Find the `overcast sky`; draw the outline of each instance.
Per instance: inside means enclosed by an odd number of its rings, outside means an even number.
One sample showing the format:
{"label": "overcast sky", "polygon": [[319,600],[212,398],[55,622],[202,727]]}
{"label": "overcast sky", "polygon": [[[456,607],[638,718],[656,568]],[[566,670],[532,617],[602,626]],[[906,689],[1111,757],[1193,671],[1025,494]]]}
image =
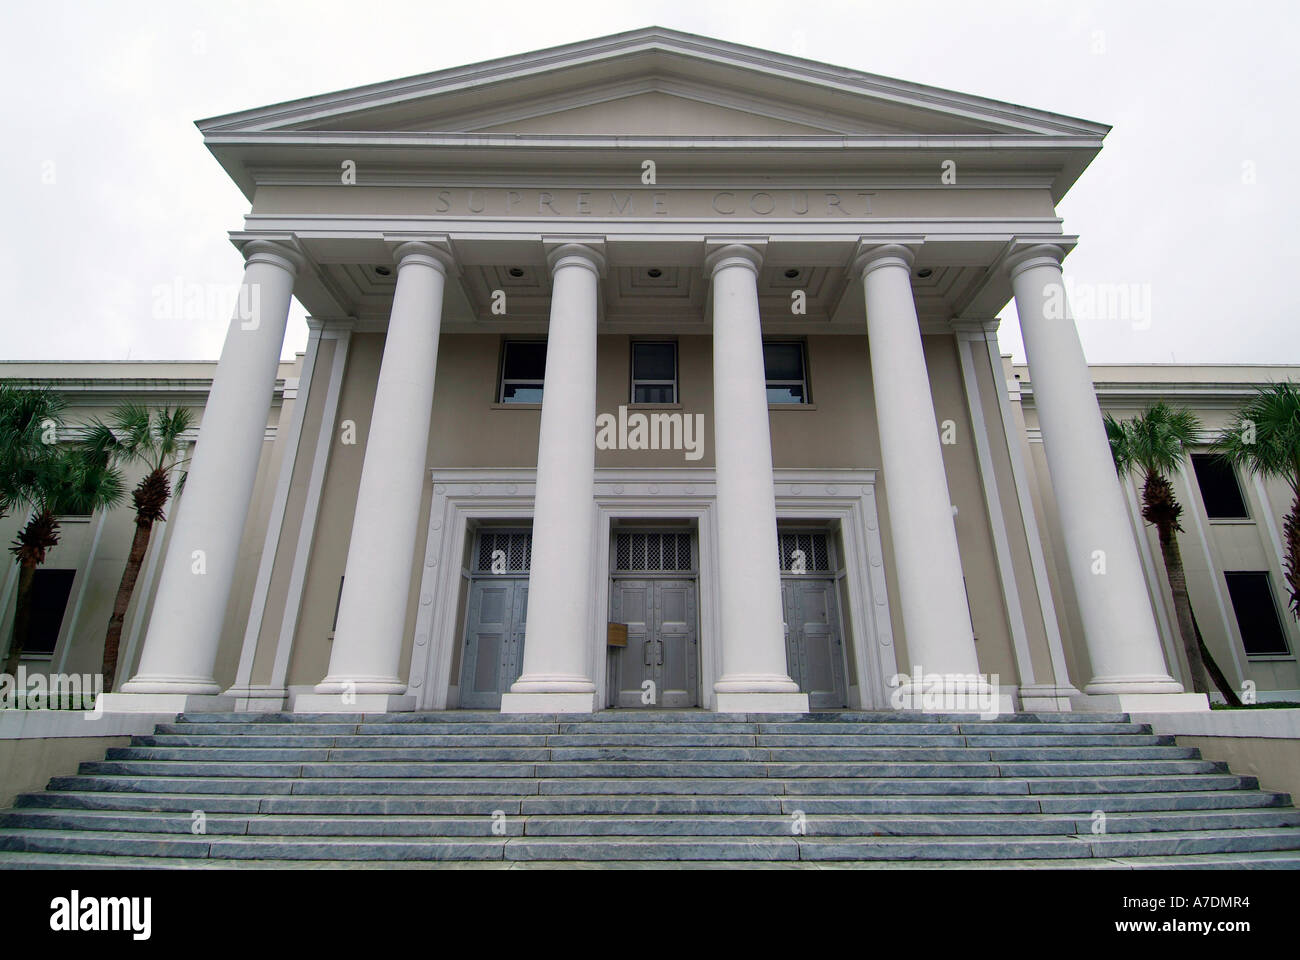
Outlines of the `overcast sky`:
{"label": "overcast sky", "polygon": [[[7,359],[216,359],[229,315],[223,306],[182,323],[153,318],[157,287],[174,284],[237,285],[243,266],[225,234],[241,227],[248,203],[202,145],[195,119],[651,25],[658,25],[1111,124],[1105,149],[1059,207],[1067,231],[1082,237],[1065,270],[1080,292],[1119,284],[1150,300],[1150,316],[1079,318],[1085,349],[1092,362],[1300,362],[1300,316],[1292,290],[1300,264],[1293,165],[1299,161],[1297,3],[1124,2],[824,0],[567,3],[563,0],[465,3],[328,0],[43,2],[6,6],[1,15],[4,146],[0,151],[7,215],[0,269],[7,306],[0,357]],[[306,345],[305,312],[295,302],[284,356]],[[1007,309],[1001,334],[1003,350],[1023,356],[1013,309]]]}

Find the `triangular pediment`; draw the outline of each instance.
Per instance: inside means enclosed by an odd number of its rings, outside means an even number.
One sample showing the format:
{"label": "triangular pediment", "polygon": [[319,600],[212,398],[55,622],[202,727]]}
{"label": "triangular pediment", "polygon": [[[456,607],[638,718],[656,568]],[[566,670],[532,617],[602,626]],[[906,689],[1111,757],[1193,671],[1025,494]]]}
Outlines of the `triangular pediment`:
{"label": "triangular pediment", "polygon": [[744,106],[722,105],[702,91],[690,96],[656,91],[619,96],[586,105],[519,116],[475,127],[472,132],[547,135],[582,135],[692,137],[754,136],[758,137],[828,135],[840,132],[831,126],[814,124],[815,117],[805,117],[795,120],[773,114],[772,108],[756,105],[746,110]]}
{"label": "triangular pediment", "polygon": [[1103,125],[660,28],[646,29],[215,118],[198,124],[206,136],[227,138],[235,134],[340,133],[502,134],[520,136],[663,137],[956,136],[1105,136]]}

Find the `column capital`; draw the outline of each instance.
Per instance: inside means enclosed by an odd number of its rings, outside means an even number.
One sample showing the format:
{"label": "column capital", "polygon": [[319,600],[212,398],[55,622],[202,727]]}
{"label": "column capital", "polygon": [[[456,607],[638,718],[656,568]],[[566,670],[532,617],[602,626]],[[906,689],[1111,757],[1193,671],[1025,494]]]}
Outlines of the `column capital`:
{"label": "column capital", "polygon": [[548,268],[553,275],[561,266],[582,266],[592,271],[598,277],[604,277],[606,270],[606,259],[604,253],[604,239],[599,237],[592,238],[543,238]]}
{"label": "column capital", "polygon": [[704,263],[705,272],[711,279],[721,268],[733,266],[743,266],[753,271],[756,277],[762,267],[767,238],[707,238],[706,243],[706,257]]}
{"label": "column capital", "polygon": [[355,317],[324,318],[309,316],[305,318],[310,331],[317,333],[325,339],[335,339],[341,334],[349,334],[355,330],[357,322]]}
{"label": "column capital", "polygon": [[416,263],[436,269],[445,276],[454,262],[448,237],[440,235],[405,236],[386,234],[384,239],[394,262],[399,270],[408,263]]}
{"label": "column capital", "polygon": [[955,335],[960,339],[976,341],[981,340],[990,340],[996,342],[1000,321],[997,317],[989,319],[956,319],[949,323]]}
{"label": "column capital", "polygon": [[859,241],[851,267],[851,273],[859,279],[882,266],[900,266],[909,271],[914,263],[916,250],[921,244],[920,238],[900,238],[895,240],[863,239]]}
{"label": "column capital", "polygon": [[1059,267],[1069,250],[1064,246],[1053,243],[1025,243],[1016,248],[1004,262],[1003,267],[1009,278],[1013,279],[1026,270],[1037,266],[1048,265]]}
{"label": "column capital", "polygon": [[241,242],[236,241],[247,264],[260,263],[268,263],[279,267],[295,277],[306,264],[306,257],[287,241],[255,238]]}

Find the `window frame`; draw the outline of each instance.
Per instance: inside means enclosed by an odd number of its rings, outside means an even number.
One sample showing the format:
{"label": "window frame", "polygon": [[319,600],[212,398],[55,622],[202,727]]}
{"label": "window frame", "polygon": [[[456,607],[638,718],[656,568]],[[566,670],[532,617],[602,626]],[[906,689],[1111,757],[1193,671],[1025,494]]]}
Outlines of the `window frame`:
{"label": "window frame", "polygon": [[[1296,655],[1283,615],[1284,611],[1279,605],[1279,597],[1274,587],[1271,572],[1267,570],[1225,570],[1223,574],[1225,587],[1241,641],[1243,651],[1249,660],[1269,661],[1294,660]],[[1236,602],[1232,594],[1231,584],[1234,577],[1251,576],[1260,577],[1269,596],[1274,617],[1284,649],[1279,651],[1252,653],[1247,646],[1247,638],[1242,628],[1241,619]]]}
{"label": "window frame", "polygon": [[[1232,523],[1253,522],[1250,503],[1236,466],[1219,455],[1209,451],[1200,451],[1189,454],[1189,460],[1192,476],[1206,517],[1209,521],[1219,523]],[[1229,471],[1242,507],[1242,514],[1233,516],[1212,513],[1205,493],[1205,489],[1197,463],[1216,459],[1221,460],[1225,468]]]}
{"label": "window frame", "polygon": [[[674,338],[633,338],[629,344],[629,403],[633,405],[660,406],[676,405],[680,403],[680,373],[678,340]],[[664,343],[672,346],[673,377],[671,381],[658,379],[636,378],[636,348],[640,345],[663,345]],[[640,401],[635,398],[638,385],[662,386],[670,383],[672,387],[672,399],[668,401]]]}
{"label": "window frame", "polygon": [[547,340],[543,338],[510,337],[502,338],[495,397],[494,402],[499,405],[520,406],[539,405],[541,400],[513,400],[505,398],[507,385],[537,385],[544,397],[544,377],[540,380],[532,378],[511,378],[507,381],[506,368],[509,348],[513,344],[538,344],[547,345]]}
{"label": "window frame", "polygon": [[783,379],[771,379],[767,377],[767,371],[765,366],[765,396],[772,385],[783,386],[797,385],[802,388],[802,400],[789,402],[775,401],[768,397],[769,406],[788,407],[808,406],[812,403],[809,372],[809,361],[806,340],[802,338],[780,337],[762,338],[762,346],[791,344],[799,347],[800,352],[801,380]]}

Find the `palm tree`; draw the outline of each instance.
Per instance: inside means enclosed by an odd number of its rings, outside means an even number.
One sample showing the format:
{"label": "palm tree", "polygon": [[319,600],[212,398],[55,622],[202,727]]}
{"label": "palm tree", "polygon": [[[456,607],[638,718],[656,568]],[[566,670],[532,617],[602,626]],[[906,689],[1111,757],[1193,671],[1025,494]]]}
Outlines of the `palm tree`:
{"label": "palm tree", "polygon": [[1233,417],[1215,445],[1215,450],[1230,462],[1263,479],[1281,478],[1291,486],[1293,497],[1291,509],[1284,518],[1285,570],[1292,614],[1300,620],[1300,387],[1291,382],[1281,382],[1262,387]]}
{"label": "palm tree", "polygon": [[25,461],[21,468],[18,487],[21,492],[17,500],[30,506],[33,513],[9,547],[20,567],[13,631],[4,673],[14,675],[28,638],[31,610],[31,591],[37,567],[45,562],[49,550],[58,544],[60,537],[59,515],[67,513],[90,513],[117,505],[124,496],[124,486],[120,472],[110,465],[103,455],[87,444],[49,444],[49,453]]}
{"label": "palm tree", "polygon": [[[1192,611],[1183,564],[1176,534],[1182,530],[1179,520],[1183,509],[1167,476],[1184,460],[1200,429],[1200,421],[1192,412],[1158,401],[1132,419],[1120,421],[1108,414],[1105,418],[1105,426],[1116,468],[1121,476],[1135,474],[1143,476],[1142,517],[1156,527],[1167,577],[1171,589],[1179,631],[1187,661],[1193,691],[1210,693],[1206,662]],[[1230,703],[1237,699],[1235,691],[1221,677],[1215,665],[1216,683]]]}
{"label": "palm tree", "polygon": [[[152,413],[142,405],[128,402],[111,412],[109,425],[94,419],[88,442],[116,463],[143,463],[147,472],[131,493],[135,509],[135,533],[107,628],[102,665],[103,690],[113,691],[123,624],[149,544],[153,525],[165,519],[164,509],[172,494],[170,478],[173,468],[181,463],[181,436],[192,424],[192,413],[186,408],[163,408]],[[182,475],[178,492],[184,481]]]}
{"label": "palm tree", "polygon": [[[0,518],[37,499],[41,488],[51,476],[56,458],[58,433],[62,425],[63,397],[46,387],[28,389],[6,381],[0,384]],[[34,566],[30,577],[24,566],[19,585],[19,605],[16,613],[10,654],[4,672],[12,675],[26,638],[28,611],[23,601],[30,592]],[[46,522],[37,522],[35,511],[19,535],[28,545],[23,556],[40,564],[44,559],[44,550],[58,542],[57,531],[52,531]]]}

